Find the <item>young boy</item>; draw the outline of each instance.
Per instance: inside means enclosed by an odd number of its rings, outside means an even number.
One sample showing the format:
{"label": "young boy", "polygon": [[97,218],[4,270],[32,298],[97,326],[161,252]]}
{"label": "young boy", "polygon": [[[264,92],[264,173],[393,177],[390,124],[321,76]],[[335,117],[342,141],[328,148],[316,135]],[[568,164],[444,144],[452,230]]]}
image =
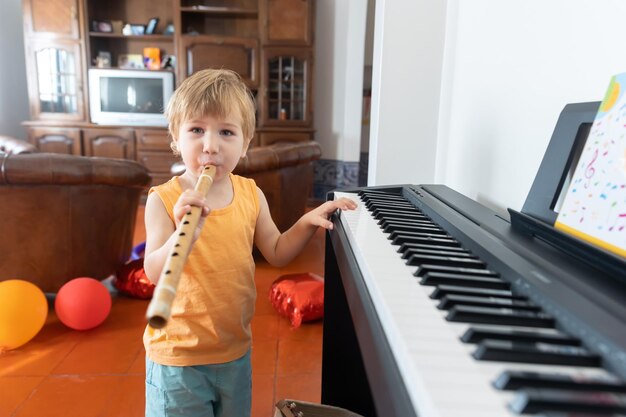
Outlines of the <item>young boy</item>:
{"label": "young boy", "polygon": [[[256,296],[252,250],[255,244],[268,262],[276,266],[286,265],[300,252],[319,227],[333,229],[328,217],[337,210],[355,209],[356,203],[347,199],[327,202],[302,216],[289,230],[281,234],[272,220],[264,194],[252,180],[231,174],[239,160],[244,157],[255,129],[255,107],[250,92],[237,74],[227,70],[202,70],[186,79],[175,92],[166,110],[174,152],[182,157],[186,172],[150,190],[145,209],[146,243],[144,266],[147,276],[156,283],[171,247],[176,240],[175,228],[192,205],[202,207],[202,216],[193,238],[193,245],[180,280],[170,319],[163,329],[146,328],[143,339],[146,350],[146,416],[246,417],[250,415],[251,401],[250,327]],[[206,200],[193,190],[204,165],[214,165],[218,169]]]}

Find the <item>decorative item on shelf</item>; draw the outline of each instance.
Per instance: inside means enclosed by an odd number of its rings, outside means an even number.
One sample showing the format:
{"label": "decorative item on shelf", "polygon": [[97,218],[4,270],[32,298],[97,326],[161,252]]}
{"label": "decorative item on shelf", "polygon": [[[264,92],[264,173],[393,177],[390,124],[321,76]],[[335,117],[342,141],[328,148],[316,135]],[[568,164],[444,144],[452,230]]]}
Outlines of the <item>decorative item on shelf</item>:
{"label": "decorative item on shelf", "polygon": [[98,21],[94,20],[93,22],[92,20],[92,31],[95,32],[112,33],[113,29],[112,25],[110,21]]}
{"label": "decorative item on shelf", "polygon": [[116,34],[120,34],[122,33],[123,21],[119,20],[111,20],[112,32]]}
{"label": "decorative item on shelf", "polygon": [[165,35],[169,35],[169,36],[173,35],[175,30],[174,29],[174,25],[172,24],[168,24],[165,29],[163,33]]}
{"label": "decorative item on shelf", "polygon": [[173,69],[175,68],[175,64],[176,58],[174,55],[164,55],[162,60],[161,63],[161,69]]}
{"label": "decorative item on shelf", "polygon": [[151,47],[147,47],[143,49],[143,61],[145,68],[152,70],[157,70],[161,68],[160,52],[160,48]]}
{"label": "decorative item on shelf", "polygon": [[143,55],[139,54],[120,54],[118,57],[118,67],[126,69],[144,69]]}
{"label": "decorative item on shelf", "polygon": [[145,34],[150,35],[155,33],[155,30],[159,21],[159,18],[155,18],[157,17],[150,19],[147,25],[145,30]]}
{"label": "decorative item on shelf", "polygon": [[97,56],[95,60],[95,66],[98,68],[110,68],[111,66],[111,53],[107,51],[99,51]]}
{"label": "decorative item on shelf", "polygon": [[123,27],[122,31],[123,35],[129,36],[130,35],[144,35],[145,33],[146,27],[145,25],[128,23]]}

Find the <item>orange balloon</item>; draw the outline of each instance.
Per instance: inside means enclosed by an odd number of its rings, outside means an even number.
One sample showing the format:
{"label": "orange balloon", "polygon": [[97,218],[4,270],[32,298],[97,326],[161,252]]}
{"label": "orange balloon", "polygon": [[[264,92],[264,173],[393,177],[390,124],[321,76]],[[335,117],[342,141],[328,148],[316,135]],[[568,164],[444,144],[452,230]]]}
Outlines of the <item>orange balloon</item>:
{"label": "orange balloon", "polygon": [[0,283],[0,351],[14,349],[30,341],[41,329],[46,321],[48,310],[48,304],[44,294],[37,286],[27,281],[21,280],[7,280]]}

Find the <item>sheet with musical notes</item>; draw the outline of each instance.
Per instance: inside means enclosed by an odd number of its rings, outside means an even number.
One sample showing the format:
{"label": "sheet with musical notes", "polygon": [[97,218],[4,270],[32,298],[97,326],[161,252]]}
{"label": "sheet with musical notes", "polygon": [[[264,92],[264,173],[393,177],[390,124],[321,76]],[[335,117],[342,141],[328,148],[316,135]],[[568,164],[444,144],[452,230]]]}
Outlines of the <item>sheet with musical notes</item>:
{"label": "sheet with musical notes", "polygon": [[601,104],[578,162],[571,182],[555,224],[557,228],[626,258],[626,72],[612,77],[607,92]]}

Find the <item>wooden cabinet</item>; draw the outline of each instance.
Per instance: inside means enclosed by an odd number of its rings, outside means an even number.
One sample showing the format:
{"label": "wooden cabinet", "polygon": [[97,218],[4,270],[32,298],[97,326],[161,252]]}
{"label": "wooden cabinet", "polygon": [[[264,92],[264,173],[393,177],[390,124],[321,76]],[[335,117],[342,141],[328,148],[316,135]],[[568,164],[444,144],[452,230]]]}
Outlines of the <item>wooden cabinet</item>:
{"label": "wooden cabinet", "polygon": [[38,148],[42,152],[56,153],[72,155],[82,155],[81,136],[80,129],[75,128],[55,127],[29,127],[27,130],[29,142]]}
{"label": "wooden cabinet", "polygon": [[92,156],[136,160],[134,131],[132,129],[116,128],[109,129],[93,128],[83,129],[84,156]]}
{"label": "wooden cabinet", "polygon": [[[32,120],[26,123],[30,139],[41,151],[130,159],[135,159],[149,168],[153,176],[153,185],[171,178],[171,166],[180,159],[171,154],[167,132],[164,128],[96,125],[89,118],[89,95],[87,77],[90,68],[108,66],[119,68],[121,62],[130,55],[143,57],[145,48],[158,48],[162,62],[171,62],[177,85],[196,71],[207,68],[229,68],[240,74],[252,91],[257,101],[257,128],[252,146],[264,146],[279,141],[303,141],[313,139],[313,93],[314,0],[23,0],[28,88]],[[150,21],[156,22],[151,33],[145,32]]]}
{"label": "wooden cabinet", "polygon": [[31,118],[37,120],[57,120],[73,122],[85,120],[83,58],[80,27],[81,21],[78,0],[23,0],[26,62]]}

